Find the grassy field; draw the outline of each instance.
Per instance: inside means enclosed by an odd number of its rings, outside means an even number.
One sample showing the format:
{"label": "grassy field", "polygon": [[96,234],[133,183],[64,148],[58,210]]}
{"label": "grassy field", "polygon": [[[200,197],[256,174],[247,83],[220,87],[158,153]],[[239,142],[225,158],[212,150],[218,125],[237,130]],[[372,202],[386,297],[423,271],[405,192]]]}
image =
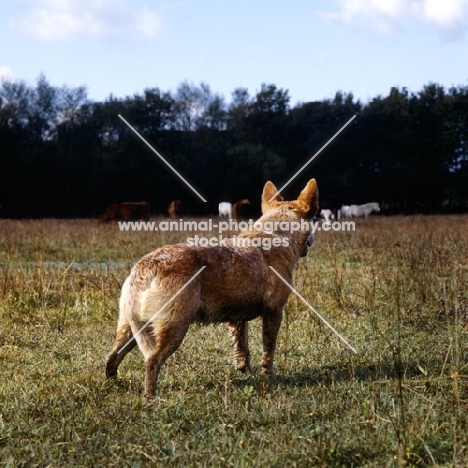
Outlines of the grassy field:
{"label": "grassy field", "polygon": [[[168,360],[160,379],[156,398],[149,403],[142,399],[144,368],[142,356],[137,350],[131,353],[120,367],[118,380],[107,382],[104,377],[104,361],[114,339],[120,288],[134,261],[161,245],[185,240],[186,234],[119,232],[116,224],[100,225],[94,220],[0,220],[0,466],[28,467],[249,466],[468,466],[468,216],[378,217],[356,223],[356,232],[319,233],[308,257],[299,261],[294,287],[358,350],[353,355],[294,294],[287,304],[276,357],[277,376],[271,380],[258,376],[239,376],[233,368],[228,337],[224,326],[192,327],[178,352]],[[261,331],[258,319],[250,328],[252,360],[258,371],[261,353]]]}

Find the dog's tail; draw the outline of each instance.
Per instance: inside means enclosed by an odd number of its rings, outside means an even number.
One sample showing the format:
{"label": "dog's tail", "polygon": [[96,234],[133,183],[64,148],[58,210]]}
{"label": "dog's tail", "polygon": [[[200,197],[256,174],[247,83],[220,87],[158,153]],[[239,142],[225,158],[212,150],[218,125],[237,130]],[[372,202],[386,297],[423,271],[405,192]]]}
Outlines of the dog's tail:
{"label": "dog's tail", "polygon": [[154,346],[154,333],[151,317],[146,317],[143,313],[144,302],[143,297],[144,292],[148,289],[151,283],[157,275],[157,271],[153,268],[148,268],[148,266],[139,262],[133,267],[129,276],[124,284],[120,301],[121,316],[125,316],[132,329],[132,333],[141,351],[146,358],[149,352]]}

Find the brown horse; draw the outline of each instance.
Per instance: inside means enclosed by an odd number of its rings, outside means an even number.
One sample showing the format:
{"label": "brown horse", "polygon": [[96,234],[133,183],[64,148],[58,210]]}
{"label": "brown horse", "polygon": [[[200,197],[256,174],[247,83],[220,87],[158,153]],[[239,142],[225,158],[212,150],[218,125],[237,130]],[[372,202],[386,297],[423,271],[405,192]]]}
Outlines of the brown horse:
{"label": "brown horse", "polygon": [[233,219],[242,219],[243,217],[244,205],[250,204],[250,201],[247,199],[243,199],[239,201],[235,203],[234,202],[233,209],[233,216],[232,214]]}
{"label": "brown horse", "polygon": [[105,211],[100,220],[103,222],[118,220],[141,219],[149,220],[149,204],[146,200],[141,202],[131,202],[119,203],[111,204]]}
{"label": "brown horse", "polygon": [[169,205],[168,207],[168,211],[171,218],[176,219],[181,217],[182,216],[183,206],[181,201],[179,200],[173,200]]}

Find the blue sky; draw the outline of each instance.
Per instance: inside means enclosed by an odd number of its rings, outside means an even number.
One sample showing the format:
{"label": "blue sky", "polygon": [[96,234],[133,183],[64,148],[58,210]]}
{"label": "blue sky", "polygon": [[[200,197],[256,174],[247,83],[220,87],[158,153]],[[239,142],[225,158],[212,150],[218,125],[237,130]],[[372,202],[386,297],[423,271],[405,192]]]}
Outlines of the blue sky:
{"label": "blue sky", "polygon": [[263,83],[271,83],[290,92],[291,104],[332,98],[336,91],[352,92],[356,98],[364,102],[378,95],[387,95],[391,86],[406,87],[415,93],[431,81],[448,87],[468,84],[468,0],[286,0],[196,0],[174,1],[124,0],[3,0],[0,4],[0,76],[33,84],[42,72],[53,86],[87,86],[89,99],[102,100],[112,94],[119,97],[141,93],[147,87],[158,87],[165,91],[174,91],[183,80],[197,85],[202,81],[208,84],[213,92],[222,94],[228,102],[235,87],[246,87],[253,96]]}

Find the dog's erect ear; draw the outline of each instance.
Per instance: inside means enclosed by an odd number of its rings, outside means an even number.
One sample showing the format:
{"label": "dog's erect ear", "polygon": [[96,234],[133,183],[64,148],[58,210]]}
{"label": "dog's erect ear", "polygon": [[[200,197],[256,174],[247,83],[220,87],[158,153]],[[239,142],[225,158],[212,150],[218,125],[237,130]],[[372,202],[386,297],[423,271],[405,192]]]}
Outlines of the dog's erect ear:
{"label": "dog's erect ear", "polygon": [[268,180],[265,185],[263,190],[262,199],[262,212],[263,214],[271,208],[278,202],[283,201],[283,197],[277,193],[278,191],[274,184]]}
{"label": "dog's erect ear", "polygon": [[313,218],[317,212],[318,208],[318,189],[317,184],[315,179],[311,179],[307,184],[298,197],[298,201],[300,205],[301,210],[305,215],[306,218]]}

